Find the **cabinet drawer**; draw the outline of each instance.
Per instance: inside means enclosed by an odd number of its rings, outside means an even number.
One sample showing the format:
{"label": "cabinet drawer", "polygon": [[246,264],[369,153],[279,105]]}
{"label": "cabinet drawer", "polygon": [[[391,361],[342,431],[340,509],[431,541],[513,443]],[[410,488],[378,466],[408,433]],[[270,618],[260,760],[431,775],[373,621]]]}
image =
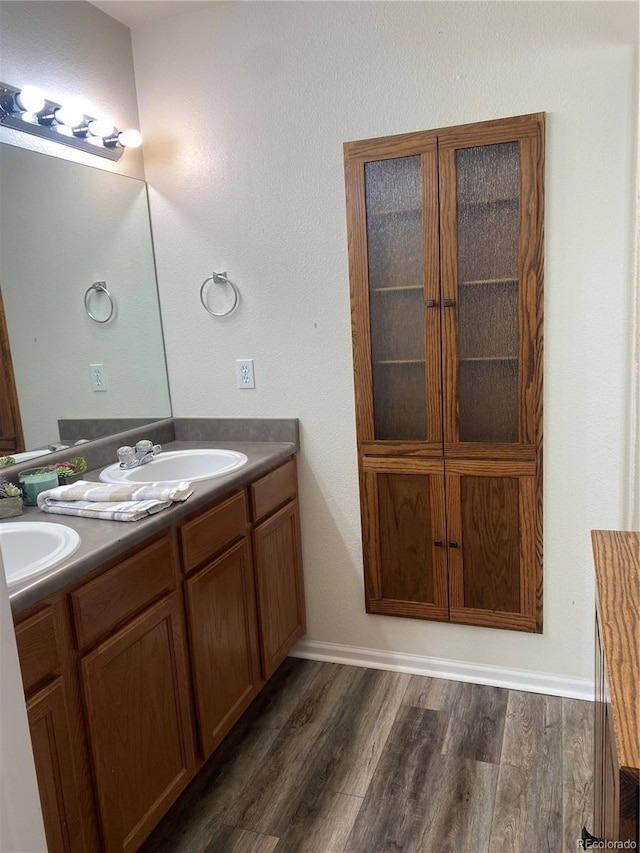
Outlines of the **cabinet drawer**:
{"label": "cabinet drawer", "polygon": [[61,653],[56,629],[54,607],[47,608],[21,623],[15,629],[16,638],[23,683],[25,693],[29,693],[32,689],[49,677],[56,673],[61,665]]}
{"label": "cabinet drawer", "polygon": [[244,489],[208,511],[185,523],[180,530],[181,545],[185,569],[188,572],[217,553],[233,541],[247,533],[248,521],[246,495]]}
{"label": "cabinet drawer", "polygon": [[297,494],[297,481],[295,460],[291,459],[252,484],[251,491],[252,517],[255,522],[259,521]]}
{"label": "cabinet drawer", "polygon": [[79,648],[87,647],[133,616],[162,595],[175,587],[176,577],[172,544],[168,537],[164,537],[103,574],[73,593],[71,597]]}

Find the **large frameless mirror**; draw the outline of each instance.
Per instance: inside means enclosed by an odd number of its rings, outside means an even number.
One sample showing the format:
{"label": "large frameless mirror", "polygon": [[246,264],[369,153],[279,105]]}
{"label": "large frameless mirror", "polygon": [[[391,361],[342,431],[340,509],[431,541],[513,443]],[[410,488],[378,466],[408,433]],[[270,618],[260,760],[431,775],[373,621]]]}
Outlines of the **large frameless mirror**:
{"label": "large frameless mirror", "polygon": [[[0,143],[0,283],[25,445],[29,449],[99,437],[133,426],[167,417],[171,414],[146,187],[143,181]],[[108,293],[94,284],[104,283]]]}

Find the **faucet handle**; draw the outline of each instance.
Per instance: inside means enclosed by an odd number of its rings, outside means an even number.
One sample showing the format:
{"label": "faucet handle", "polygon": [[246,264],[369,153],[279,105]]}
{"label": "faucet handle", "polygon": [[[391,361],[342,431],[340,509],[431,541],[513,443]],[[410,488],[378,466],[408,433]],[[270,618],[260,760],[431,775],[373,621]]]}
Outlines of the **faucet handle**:
{"label": "faucet handle", "polygon": [[137,441],[135,447],[135,451],[140,454],[145,454],[153,451],[153,447],[152,442],[147,439]]}
{"label": "faucet handle", "polygon": [[135,452],[133,447],[127,446],[123,446],[117,449],[117,454],[118,460],[121,466],[130,465],[134,460],[135,456]]}

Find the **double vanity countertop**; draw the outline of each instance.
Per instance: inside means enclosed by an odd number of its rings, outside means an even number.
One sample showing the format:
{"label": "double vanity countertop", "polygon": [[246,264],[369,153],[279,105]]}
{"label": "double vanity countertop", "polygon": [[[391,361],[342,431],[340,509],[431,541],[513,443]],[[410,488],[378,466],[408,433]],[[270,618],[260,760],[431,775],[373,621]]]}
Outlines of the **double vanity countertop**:
{"label": "double vanity countertop", "polygon": [[[14,616],[83,577],[95,569],[199,509],[255,480],[263,474],[297,452],[297,443],[285,441],[194,441],[176,440],[163,445],[163,451],[218,448],[229,449],[244,453],[249,460],[243,467],[229,474],[193,482],[193,493],[187,500],[174,503],[166,509],[134,522],[111,521],[83,518],[76,516],[45,513],[35,508],[26,507],[22,516],[11,518],[12,522],[32,522],[37,521],[63,524],[77,531],[81,538],[81,544],[70,557],[39,576],[27,579],[9,590],[10,603]],[[98,481],[103,466],[85,474],[85,479]]]}

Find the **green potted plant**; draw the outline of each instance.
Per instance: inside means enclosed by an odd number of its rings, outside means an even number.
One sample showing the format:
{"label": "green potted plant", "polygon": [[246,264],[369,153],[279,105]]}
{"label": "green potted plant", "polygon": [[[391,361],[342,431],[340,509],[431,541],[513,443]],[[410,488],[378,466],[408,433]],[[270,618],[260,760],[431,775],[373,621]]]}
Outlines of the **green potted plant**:
{"label": "green potted plant", "polygon": [[48,467],[48,470],[55,471],[58,477],[59,485],[68,485],[82,478],[82,476],[87,469],[87,463],[85,457],[79,456],[67,461],[63,461]]}
{"label": "green potted plant", "polygon": [[20,488],[3,477],[0,477],[0,518],[7,518],[17,516],[22,514],[22,494]]}
{"label": "green potted plant", "polygon": [[15,464],[15,458],[10,455],[0,456],[0,468]]}

